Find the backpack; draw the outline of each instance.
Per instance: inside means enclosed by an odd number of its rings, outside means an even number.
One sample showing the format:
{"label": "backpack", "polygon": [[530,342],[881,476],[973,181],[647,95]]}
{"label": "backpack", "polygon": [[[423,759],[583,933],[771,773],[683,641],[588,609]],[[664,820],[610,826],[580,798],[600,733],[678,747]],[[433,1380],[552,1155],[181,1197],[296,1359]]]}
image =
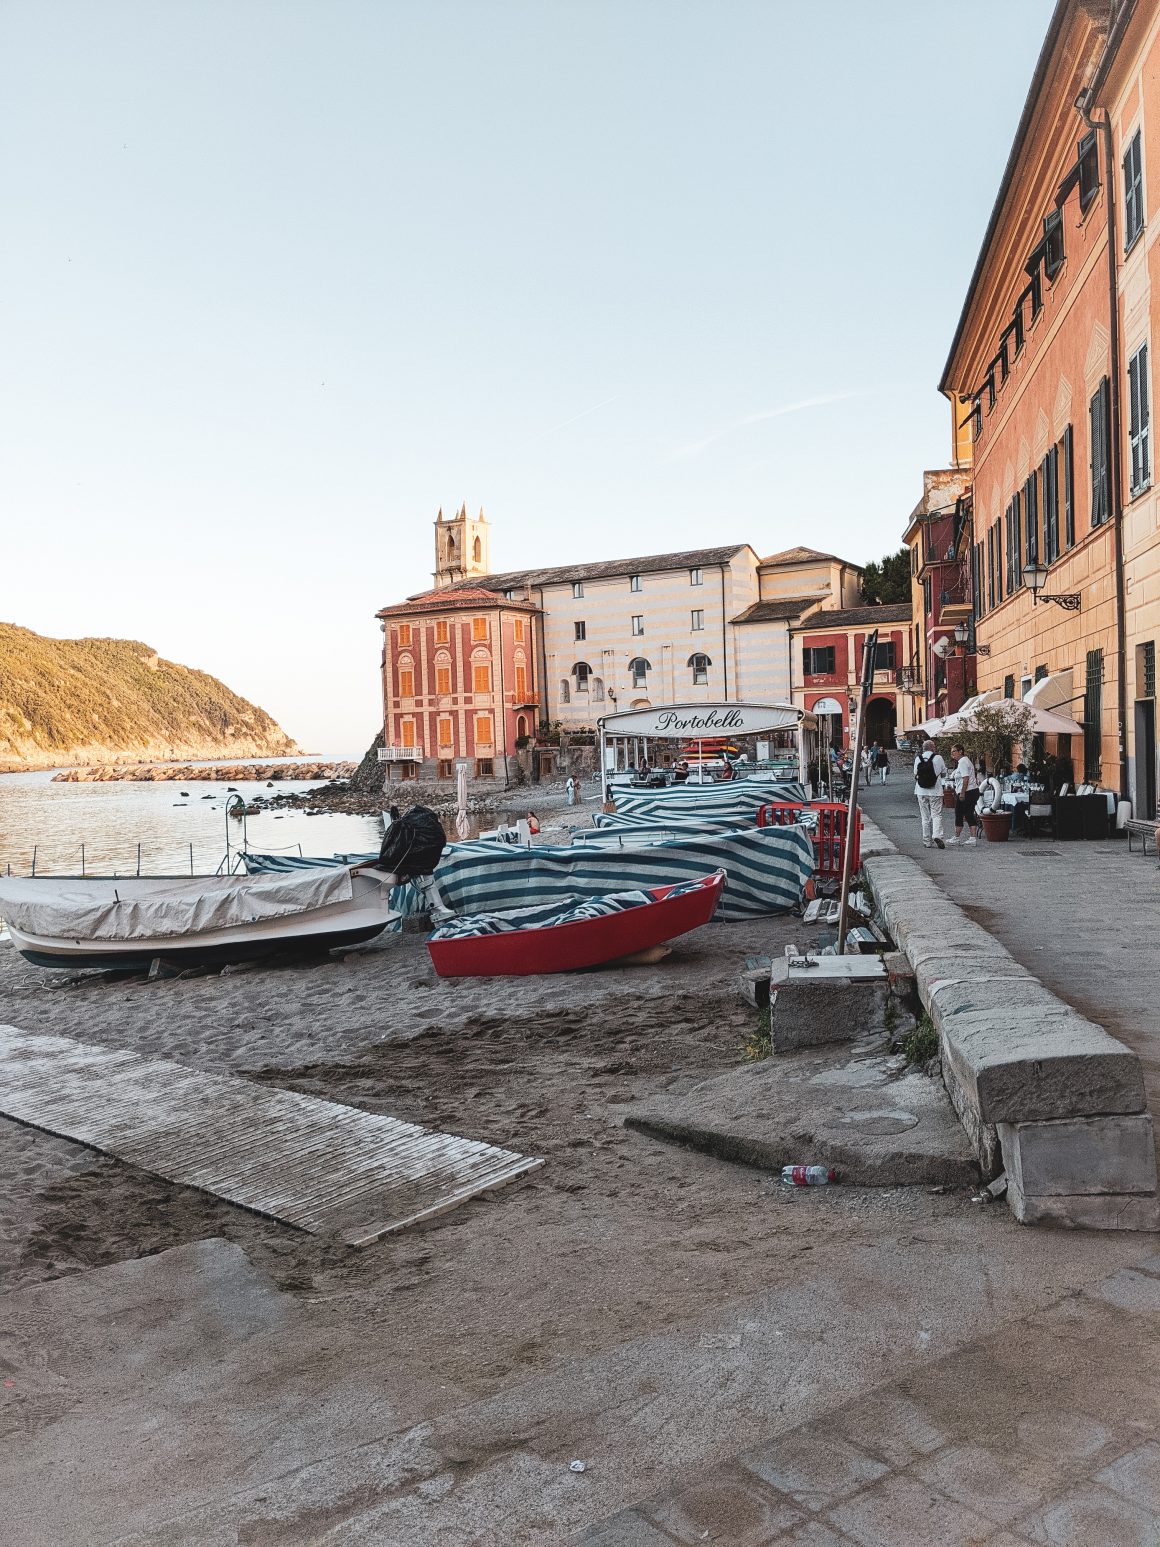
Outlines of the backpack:
{"label": "backpack", "polygon": [[933,755],[921,754],[916,764],[915,777],[917,785],[924,789],[933,789],[937,783],[937,774],[933,766]]}

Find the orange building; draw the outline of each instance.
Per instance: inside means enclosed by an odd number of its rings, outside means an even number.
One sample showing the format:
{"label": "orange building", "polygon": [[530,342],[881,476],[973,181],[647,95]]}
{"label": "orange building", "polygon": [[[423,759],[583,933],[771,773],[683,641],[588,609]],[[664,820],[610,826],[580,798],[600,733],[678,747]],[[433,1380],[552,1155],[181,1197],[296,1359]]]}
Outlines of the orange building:
{"label": "orange building", "polygon": [[867,704],[865,740],[890,747],[916,723],[921,691],[920,674],[915,668],[911,605],[906,603],[817,610],[790,627],[794,673],[793,701],[810,711],[831,700],[839,705],[842,713],[833,717],[832,734],[835,745],[850,745],[862,669],[865,639],[871,630],[879,631],[871,695]]}
{"label": "orange building", "polygon": [[388,778],[451,778],[464,760],[473,779],[505,779],[511,757],[534,736],[538,717],[537,663],[537,609],[531,601],[509,598],[485,587],[453,583],[488,561],[482,515],[475,522],[462,510],[449,522],[440,512],[436,524],[437,588],[377,613],[384,636],[381,662],[385,744],[379,754]]}
{"label": "orange building", "polygon": [[973,446],[970,587],[979,691],[994,688],[1067,713],[1084,725],[1084,737],[1063,738],[1056,750],[1071,756],[1075,776],[1133,796],[1137,816],[1156,814],[1155,642],[1160,629],[1160,552],[1157,501],[1152,489],[1150,335],[1160,291],[1153,283],[1160,226],[1148,213],[1160,207],[1160,153],[1149,172],[1148,141],[1160,144],[1160,2],[1061,0],[1054,10],[940,385],[957,407],[963,401]]}

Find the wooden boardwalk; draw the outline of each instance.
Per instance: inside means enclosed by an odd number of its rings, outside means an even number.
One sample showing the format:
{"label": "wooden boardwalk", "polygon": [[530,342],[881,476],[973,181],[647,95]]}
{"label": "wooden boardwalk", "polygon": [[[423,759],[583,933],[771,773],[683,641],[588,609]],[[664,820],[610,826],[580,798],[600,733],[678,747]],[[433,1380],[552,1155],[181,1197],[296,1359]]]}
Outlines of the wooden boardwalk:
{"label": "wooden boardwalk", "polygon": [[489,1144],[453,1136],[298,1093],[266,1087],[235,1076],[208,1074],[165,1060],[0,1025],[0,1114],[77,1142],[168,1179],[303,1229],[359,1247],[512,1181],[544,1163]]}

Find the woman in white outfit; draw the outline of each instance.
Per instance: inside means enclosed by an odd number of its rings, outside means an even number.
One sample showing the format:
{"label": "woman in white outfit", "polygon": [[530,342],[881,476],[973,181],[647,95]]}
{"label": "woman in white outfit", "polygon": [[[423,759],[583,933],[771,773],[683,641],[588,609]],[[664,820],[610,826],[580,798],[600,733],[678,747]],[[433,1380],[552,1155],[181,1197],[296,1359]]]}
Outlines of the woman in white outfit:
{"label": "woman in white outfit", "polygon": [[924,847],[944,848],[943,829],[942,781],[946,773],[946,764],[937,752],[934,742],[927,738],[914,762],[915,794],[918,801]]}

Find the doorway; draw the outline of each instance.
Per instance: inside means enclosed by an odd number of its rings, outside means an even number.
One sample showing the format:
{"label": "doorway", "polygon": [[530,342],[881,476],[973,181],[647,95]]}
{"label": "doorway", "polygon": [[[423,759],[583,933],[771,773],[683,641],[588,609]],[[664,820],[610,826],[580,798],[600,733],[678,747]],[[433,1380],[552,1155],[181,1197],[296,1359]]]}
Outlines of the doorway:
{"label": "doorway", "polygon": [[1148,698],[1135,700],[1135,817],[1142,819],[1153,819],[1156,815],[1156,748],[1155,699]]}
{"label": "doorway", "polygon": [[897,716],[895,703],[889,699],[878,697],[870,700],[867,706],[865,737],[867,745],[876,742],[880,747],[892,748],[895,744],[895,731]]}

